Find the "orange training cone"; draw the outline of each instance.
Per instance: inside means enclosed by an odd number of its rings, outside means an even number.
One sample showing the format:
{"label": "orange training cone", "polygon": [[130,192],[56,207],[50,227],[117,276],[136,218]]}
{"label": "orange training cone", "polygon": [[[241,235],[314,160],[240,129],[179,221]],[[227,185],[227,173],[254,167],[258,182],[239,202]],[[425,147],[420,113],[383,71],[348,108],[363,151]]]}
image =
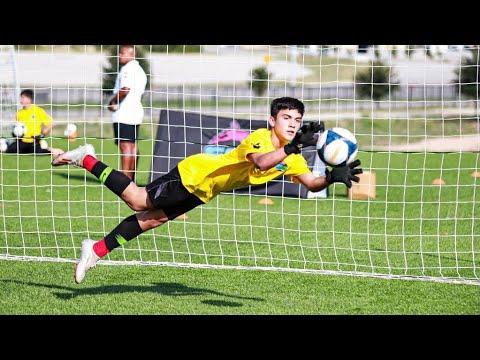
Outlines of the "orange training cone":
{"label": "orange training cone", "polygon": [[263,198],[258,201],[258,204],[265,205],[272,205],[274,204],[273,200],[269,199],[271,198],[265,197]]}
{"label": "orange training cone", "polygon": [[446,183],[443,179],[439,178],[437,178],[432,181],[432,185],[445,185]]}

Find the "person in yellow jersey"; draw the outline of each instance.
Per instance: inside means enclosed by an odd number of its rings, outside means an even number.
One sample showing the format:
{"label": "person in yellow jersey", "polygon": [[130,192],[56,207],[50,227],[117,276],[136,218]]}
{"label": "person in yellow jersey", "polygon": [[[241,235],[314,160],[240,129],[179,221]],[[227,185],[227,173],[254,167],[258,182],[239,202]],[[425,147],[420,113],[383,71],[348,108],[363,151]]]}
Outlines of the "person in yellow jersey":
{"label": "person in yellow jersey", "polygon": [[20,97],[20,103],[23,107],[16,113],[16,122],[24,125],[24,133],[8,146],[5,152],[8,153],[24,153],[47,154],[51,154],[55,157],[64,152],[62,149],[48,147],[45,141],[41,140],[51,132],[53,124],[52,119],[42,108],[34,104],[34,94],[32,90],[26,89],[21,92]]}
{"label": "person in yellow jersey", "polygon": [[327,169],[325,176],[314,176],[308,167],[306,161],[301,154],[302,147],[316,145],[320,123],[301,124],[304,113],[304,104],[296,98],[284,97],[273,100],[271,104],[271,115],[268,120],[269,129],[258,129],[245,138],[237,148],[223,155],[197,154],[187,157],[168,173],[143,187],[139,187],[125,175],[96,159],[93,146],[88,144],[60,155],[51,162],[53,166],[70,164],[82,167],[93,174],[108,188],[122,199],[136,213],[126,218],[114,229],[102,239],[98,241],[86,239],[82,242],[81,255],[75,267],[74,278],[77,283],[82,282],[87,271],[96,265],[97,261],[111,251],[144,232],[157,227],[198,206],[209,202],[221,192],[252,185],[263,184],[282,175],[290,176],[293,180],[302,184],[312,191],[320,191],[335,182],[343,183],[348,187],[352,186],[351,181],[360,181],[356,175],[362,173],[359,159],[348,165]]}

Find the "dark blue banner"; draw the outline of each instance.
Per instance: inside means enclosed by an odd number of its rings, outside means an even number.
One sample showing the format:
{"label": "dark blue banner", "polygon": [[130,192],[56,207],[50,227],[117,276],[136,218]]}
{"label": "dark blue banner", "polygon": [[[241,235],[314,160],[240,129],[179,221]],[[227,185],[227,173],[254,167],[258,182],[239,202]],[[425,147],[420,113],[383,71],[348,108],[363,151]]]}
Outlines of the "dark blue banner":
{"label": "dark blue banner", "polygon": [[[151,181],[168,172],[187,156],[199,153],[222,154],[232,150],[246,137],[254,130],[267,127],[267,120],[246,120],[215,116],[172,110],[162,110],[160,114],[150,179]],[[274,195],[307,198],[309,193],[304,186],[292,183],[288,178],[280,177],[264,185],[253,186],[233,191],[237,193],[246,193]],[[302,153],[311,169],[315,172],[323,174],[324,169],[323,164],[319,164],[319,160],[314,147],[304,148]]]}

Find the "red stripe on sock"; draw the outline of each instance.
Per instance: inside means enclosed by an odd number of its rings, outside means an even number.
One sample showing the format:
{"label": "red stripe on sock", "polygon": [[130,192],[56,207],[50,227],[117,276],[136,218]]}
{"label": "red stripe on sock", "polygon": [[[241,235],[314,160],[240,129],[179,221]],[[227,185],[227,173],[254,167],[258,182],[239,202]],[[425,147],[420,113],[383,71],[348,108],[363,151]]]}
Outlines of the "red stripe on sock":
{"label": "red stripe on sock", "polygon": [[98,161],[96,158],[90,155],[86,155],[84,159],[83,160],[83,167],[90,172]]}
{"label": "red stripe on sock", "polygon": [[93,249],[97,256],[102,257],[106,255],[110,252],[107,247],[104,239],[98,241],[93,245]]}

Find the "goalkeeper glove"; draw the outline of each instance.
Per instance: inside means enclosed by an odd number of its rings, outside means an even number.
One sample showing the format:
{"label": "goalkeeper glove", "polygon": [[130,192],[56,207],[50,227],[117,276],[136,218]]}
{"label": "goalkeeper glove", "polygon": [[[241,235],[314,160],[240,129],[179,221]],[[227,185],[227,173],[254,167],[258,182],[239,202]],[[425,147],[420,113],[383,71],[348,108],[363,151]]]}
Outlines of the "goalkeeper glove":
{"label": "goalkeeper glove", "polygon": [[336,182],[344,183],[348,188],[352,187],[351,181],[359,182],[360,178],[354,175],[363,173],[363,170],[360,168],[355,168],[362,163],[358,159],[350,164],[342,166],[335,167],[334,166],[330,172],[327,168],[325,172],[326,174],[326,180],[329,185]]}
{"label": "goalkeeper glove", "polygon": [[317,137],[314,135],[319,132],[322,128],[321,123],[315,123],[311,122],[313,123],[303,125],[298,131],[295,136],[293,140],[288,144],[284,146],[284,150],[287,155],[290,155],[292,152],[297,154],[301,152],[301,148],[303,147],[316,145],[317,141]]}

